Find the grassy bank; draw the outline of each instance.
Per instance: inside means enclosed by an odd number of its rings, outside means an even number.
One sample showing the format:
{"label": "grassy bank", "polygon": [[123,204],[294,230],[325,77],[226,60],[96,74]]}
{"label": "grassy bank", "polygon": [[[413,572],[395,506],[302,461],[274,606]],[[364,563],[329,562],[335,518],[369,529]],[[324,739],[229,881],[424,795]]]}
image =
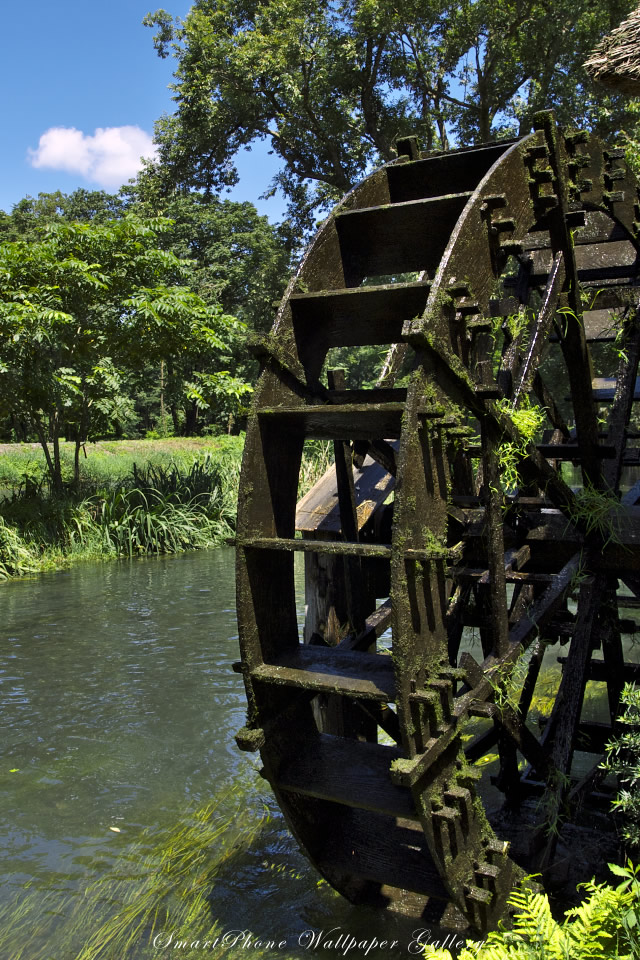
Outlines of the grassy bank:
{"label": "grassy bank", "polygon": [[[238,481],[243,444],[242,437],[223,437],[105,442],[88,445],[81,463],[80,486],[61,497],[52,496],[48,488],[44,457],[38,444],[3,445],[0,449],[0,580],[59,567],[78,561],[175,552],[187,549],[212,546],[234,536]],[[70,481],[73,471],[73,444],[63,444],[62,459],[66,478]]]}
{"label": "grassy bank", "polygon": [[[62,443],[61,456],[67,491],[63,497],[53,496],[49,490],[45,459],[39,444],[0,444],[0,580],[67,566],[73,562],[176,552],[217,545],[234,537],[238,484],[244,437],[227,436],[212,438],[173,438],[149,440],[104,441],[87,445],[80,463],[80,486],[72,490],[74,445]],[[332,444],[317,442],[305,449],[300,475],[300,496],[305,493],[332,461]]]}

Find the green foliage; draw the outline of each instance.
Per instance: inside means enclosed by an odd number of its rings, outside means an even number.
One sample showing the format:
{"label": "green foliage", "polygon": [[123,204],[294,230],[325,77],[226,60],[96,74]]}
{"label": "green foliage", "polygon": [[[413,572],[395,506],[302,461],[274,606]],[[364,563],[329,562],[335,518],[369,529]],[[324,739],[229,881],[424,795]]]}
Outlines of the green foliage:
{"label": "green foliage", "polygon": [[513,665],[509,665],[505,668],[497,670],[487,676],[493,690],[493,701],[500,710],[510,710],[514,712],[518,712],[520,695],[528,670],[530,655],[525,651],[518,658]]}
{"label": "green foliage", "polygon": [[[43,240],[29,242],[21,241],[0,245],[0,335],[5,346],[0,367],[0,414],[27,422],[43,447],[53,488],[59,495],[63,484],[59,452],[60,437],[66,433],[76,438],[76,483],[80,444],[126,420],[131,406],[122,393],[123,369],[135,369],[155,358],[179,357],[182,367],[186,358],[192,369],[196,362],[225,355],[227,335],[239,326],[217,306],[208,305],[181,283],[189,278],[189,265],[158,246],[159,237],[168,229],[168,222],[160,218],[144,221],[128,216],[103,224],[49,224]],[[240,389],[234,380],[232,393]]]}
{"label": "green foliage", "polygon": [[[267,331],[273,322],[273,303],[281,298],[290,269],[291,231],[271,225],[250,203],[239,203],[194,193],[166,196],[130,185],[117,198],[101,191],[76,191],[68,196],[58,192],[21,200],[9,215],[0,216],[0,240],[38,243],[45,239],[49,228],[77,223],[107,227],[113,220],[135,215],[143,222],[164,223],[155,240],[157,248],[180,260],[184,273],[177,279],[214,312],[216,333],[223,322],[222,344],[209,337],[206,351],[198,338],[192,338],[193,350],[148,351],[148,337],[138,350],[134,367],[111,354],[120,380],[119,389],[109,395],[120,397],[120,409],[104,410],[107,419],[98,433],[105,437],[115,425],[128,436],[152,430],[152,436],[167,436],[166,422],[170,419],[172,433],[201,431],[208,423],[227,430],[230,418],[237,415],[240,399],[259,370],[256,360],[246,349],[244,327]],[[148,298],[144,308],[152,320],[150,332],[157,333],[159,320],[168,320],[162,305]],[[17,417],[11,419],[12,438],[31,439],[30,426]],[[202,389],[199,378],[212,378]],[[224,323],[232,315],[238,322]],[[142,297],[135,304],[142,307]]]}
{"label": "green foliage", "polygon": [[[469,941],[456,960],[565,960],[633,960],[640,955],[640,938],[638,930],[640,915],[640,883],[637,876],[638,871],[629,864],[626,868],[610,865],[612,872],[625,879],[617,887],[591,882],[583,884],[587,897],[580,905],[567,911],[563,922],[556,921],[552,915],[548,897],[526,886],[512,893],[508,903],[516,910],[511,929],[491,932],[481,944]],[[448,950],[432,950],[427,945],[423,956],[429,960],[454,960]]]}
{"label": "green foliage", "polygon": [[451,133],[460,145],[529,131],[536,110],[555,107],[561,122],[614,130],[624,126],[625,98],[605,96],[588,78],[581,66],[595,43],[633,9],[632,0],[556,0],[552,6],[547,0],[486,0],[454,5],[438,0],[392,4],[380,0],[358,3],[347,0],[328,5],[315,0],[271,0],[258,4],[237,0],[196,0],[185,20],[175,19],[162,8],[143,21],[157,30],[153,41],[160,56],[176,56],[175,115],[162,117],[155,129],[161,155],[141,179],[145,192],[163,195],[189,188],[208,194],[236,183],[235,153],[265,138],[284,166],[272,185],[284,191],[300,224],[309,226],[312,207],[331,205],[376,163],[393,158],[397,136],[418,135],[426,149],[447,148]]}
{"label": "green foliage", "polygon": [[501,409],[507,414],[517,429],[519,436],[517,440],[501,442],[498,449],[498,456],[501,479],[505,489],[509,491],[517,488],[521,481],[519,470],[521,460],[527,457],[530,444],[534,443],[539,437],[546,419],[545,409],[527,402],[514,409],[507,399],[500,402]]}
{"label": "green foliage", "polygon": [[273,324],[273,302],[281,298],[291,268],[290,255],[291,239],[282,228],[271,225],[266,217],[259,215],[252,204],[223,200],[215,196],[197,194],[161,196],[147,195],[142,184],[134,189],[134,209],[144,216],[162,216],[170,218],[172,224],[163,239],[166,246],[178,257],[192,262],[190,286],[206,303],[220,303],[224,312],[234,316],[251,328],[267,332]]}
{"label": "green foliage", "polygon": [[573,522],[581,525],[587,535],[596,535],[605,545],[611,542],[620,542],[614,524],[615,517],[620,513],[620,501],[613,493],[597,490],[587,481],[583,488],[575,494],[573,505],[567,510]]}
{"label": "green foliage", "polygon": [[628,683],[624,686],[621,696],[622,711],[617,721],[622,727],[622,731],[613,737],[606,747],[605,765],[608,770],[618,775],[620,787],[617,797],[613,804],[614,808],[621,813],[623,822],[622,837],[629,848],[636,852],[640,847],[640,688]]}
{"label": "green foliage", "polygon": [[51,193],[40,193],[36,199],[28,195],[13,206],[11,213],[0,219],[0,242],[21,240],[30,241],[42,239],[43,233],[51,222],[90,222],[101,223],[121,217],[126,212],[127,204],[124,198],[108,194],[103,191],[90,191],[80,188],[68,195],[58,191]]}

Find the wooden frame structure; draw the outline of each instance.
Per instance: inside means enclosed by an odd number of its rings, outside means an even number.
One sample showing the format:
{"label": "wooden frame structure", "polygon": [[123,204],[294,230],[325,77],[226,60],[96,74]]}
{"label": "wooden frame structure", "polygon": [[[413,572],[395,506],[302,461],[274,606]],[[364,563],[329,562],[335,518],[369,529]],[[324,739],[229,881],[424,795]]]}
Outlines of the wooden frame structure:
{"label": "wooden frame structure", "polygon": [[[640,342],[638,299],[638,192],[620,153],[583,134],[562,134],[547,113],[529,137],[423,157],[414,139],[399,142],[398,159],[375,172],[345,197],[319,231],[282,300],[272,333],[257,348],[264,362],[248,428],[239,499],[237,554],[238,616],[249,720],[237,738],[242,749],[260,749],[265,773],[293,832],[320,873],[349,899],[391,906],[479,929],[495,926],[524,867],[549,869],[556,841],[548,831],[597,789],[602,745],[614,721],[623,680],[637,675],[637,666],[625,662],[621,637],[636,625],[620,614],[624,593],[640,599],[640,488],[629,479],[639,453],[632,420]],[[478,792],[479,758],[499,753],[498,785],[512,809],[544,795],[527,856],[510,856],[510,837],[493,830]],[[341,370],[331,370],[331,348],[378,344],[389,350],[376,387],[346,384]],[[534,720],[537,684],[546,647],[559,639],[569,643],[552,710],[542,733]],[[295,510],[304,440],[319,437],[334,441],[335,467]],[[581,710],[587,683],[605,681],[611,718],[605,725],[583,722]],[[294,590],[295,552],[307,559],[307,623],[301,634]],[[544,437],[523,434],[521,411],[542,410]],[[518,485],[507,487],[500,472],[507,451],[517,465]],[[573,760],[577,749],[592,754],[592,768],[577,777]],[[579,468],[570,485],[563,463]],[[379,640],[390,626],[391,647]]]}

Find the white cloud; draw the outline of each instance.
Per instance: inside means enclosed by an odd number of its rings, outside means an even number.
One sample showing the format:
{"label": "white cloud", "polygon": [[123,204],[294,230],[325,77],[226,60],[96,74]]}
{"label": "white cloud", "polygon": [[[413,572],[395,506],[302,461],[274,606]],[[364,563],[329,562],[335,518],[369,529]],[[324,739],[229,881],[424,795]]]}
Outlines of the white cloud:
{"label": "white cloud", "polygon": [[127,125],[122,127],[97,128],[93,135],[88,135],[72,127],[52,127],[41,135],[37,149],[28,149],[29,161],[33,167],[55,169],[80,175],[106,189],[116,189],[137,173],[141,166],[141,157],[147,158],[155,155],[156,151],[150,135],[137,126]]}

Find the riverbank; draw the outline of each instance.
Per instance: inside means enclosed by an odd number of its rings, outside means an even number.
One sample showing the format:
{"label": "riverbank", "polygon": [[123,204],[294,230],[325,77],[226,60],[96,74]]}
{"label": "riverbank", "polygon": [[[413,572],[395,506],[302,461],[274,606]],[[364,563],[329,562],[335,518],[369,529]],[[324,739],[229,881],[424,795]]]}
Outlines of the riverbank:
{"label": "riverbank", "polygon": [[[53,496],[48,488],[46,466],[42,450],[36,443],[0,446],[0,580],[66,567],[82,561],[178,552],[188,549],[210,547],[234,537],[238,481],[244,436],[206,438],[176,438],[101,442],[87,445],[81,461],[80,484],[75,490],[69,485],[63,496]],[[73,443],[64,443],[61,452],[65,480],[73,477]]]}
{"label": "riverbank", "polygon": [[[74,444],[61,443],[62,474],[67,486],[64,496],[54,496],[48,488],[45,458],[39,444],[0,444],[0,580],[64,568],[78,562],[173,553],[215,546],[233,540],[244,435],[232,436],[103,441],[86,445],[80,464],[80,485],[72,487]],[[332,459],[332,444],[319,441],[306,449],[300,473],[299,497],[303,495],[326,470]]]}

